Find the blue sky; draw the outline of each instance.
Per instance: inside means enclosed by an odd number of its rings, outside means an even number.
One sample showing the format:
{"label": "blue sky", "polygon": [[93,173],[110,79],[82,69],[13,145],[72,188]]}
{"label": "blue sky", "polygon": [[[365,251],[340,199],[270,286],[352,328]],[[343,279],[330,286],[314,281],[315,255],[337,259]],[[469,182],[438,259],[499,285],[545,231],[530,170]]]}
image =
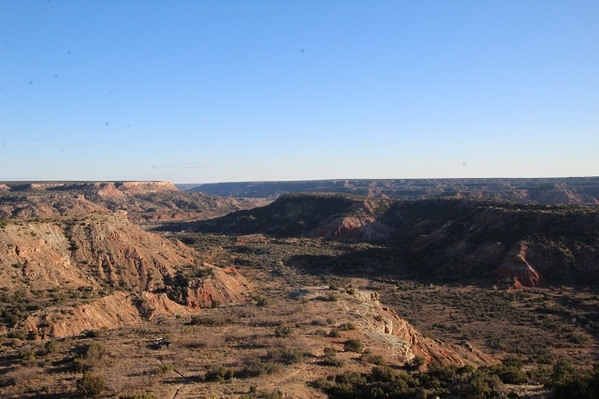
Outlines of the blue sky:
{"label": "blue sky", "polygon": [[47,1],[3,0],[0,4],[0,180],[167,180],[179,183],[232,181],[367,178],[527,177],[599,176],[599,1],[291,1]]}

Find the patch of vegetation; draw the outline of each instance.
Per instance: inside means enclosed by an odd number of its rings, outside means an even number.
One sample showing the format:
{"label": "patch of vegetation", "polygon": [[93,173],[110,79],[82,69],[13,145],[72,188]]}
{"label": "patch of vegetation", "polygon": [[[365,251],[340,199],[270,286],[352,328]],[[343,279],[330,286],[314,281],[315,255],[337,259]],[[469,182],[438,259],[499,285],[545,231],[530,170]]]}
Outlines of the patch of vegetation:
{"label": "patch of vegetation", "polygon": [[219,315],[205,316],[195,315],[191,317],[191,320],[187,323],[190,325],[197,325],[213,327],[226,325],[232,323],[232,319],[224,315],[218,314]]}
{"label": "patch of vegetation", "polygon": [[281,368],[272,360],[263,360],[259,358],[254,358],[246,362],[241,374],[246,377],[258,377],[263,375],[267,375],[275,373]]}
{"label": "patch of vegetation", "polygon": [[293,328],[289,326],[279,326],[275,328],[274,332],[276,337],[279,338],[290,337],[293,332]]}
{"label": "patch of vegetation", "polygon": [[103,359],[107,352],[103,344],[96,342],[91,342],[86,348],[82,356],[77,357],[73,360],[76,370],[88,371],[95,365],[96,365]]}
{"label": "patch of vegetation", "polygon": [[155,396],[149,393],[137,393],[135,394],[131,394],[119,395],[118,399],[155,399]]}
{"label": "patch of vegetation", "polygon": [[84,397],[94,397],[100,395],[105,388],[105,381],[103,377],[99,375],[96,375],[86,370],[81,378],[76,381],[77,391]]}
{"label": "patch of vegetation", "polygon": [[344,344],[344,350],[347,351],[353,352],[360,353],[364,350],[364,345],[362,341],[358,339],[348,339]]}
{"label": "patch of vegetation", "polygon": [[218,368],[209,370],[206,373],[205,377],[205,381],[209,382],[230,380],[235,376],[235,371],[231,368],[223,366],[219,366]]}
{"label": "patch of vegetation", "polygon": [[272,350],[268,352],[267,358],[271,359],[273,362],[282,363],[289,365],[291,364],[303,362],[304,358],[302,351],[296,348],[278,348]]}

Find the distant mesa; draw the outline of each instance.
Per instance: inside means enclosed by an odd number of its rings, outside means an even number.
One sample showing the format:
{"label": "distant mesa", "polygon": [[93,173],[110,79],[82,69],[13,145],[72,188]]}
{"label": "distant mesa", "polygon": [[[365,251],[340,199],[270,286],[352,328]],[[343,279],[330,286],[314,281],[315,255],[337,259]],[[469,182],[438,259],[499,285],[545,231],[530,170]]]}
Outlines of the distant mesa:
{"label": "distant mesa", "polygon": [[246,198],[275,198],[286,193],[309,192],[330,192],[354,194],[372,197],[383,197],[410,200],[445,197],[507,200],[521,203],[542,204],[567,204],[572,205],[599,204],[599,177],[573,177],[571,178],[558,178],[484,179],[435,179],[337,180],[219,183],[196,185],[184,185],[189,191],[227,197]]}

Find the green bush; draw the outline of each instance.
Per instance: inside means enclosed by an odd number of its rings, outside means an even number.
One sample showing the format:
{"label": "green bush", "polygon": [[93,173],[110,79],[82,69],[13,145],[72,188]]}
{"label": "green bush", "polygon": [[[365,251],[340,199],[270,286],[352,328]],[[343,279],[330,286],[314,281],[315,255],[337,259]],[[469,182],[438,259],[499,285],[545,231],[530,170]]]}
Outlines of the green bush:
{"label": "green bush", "polygon": [[121,395],[120,394],[119,399],[153,399],[155,398],[152,394],[148,393],[139,393],[137,394],[131,394]]}
{"label": "green bush", "polygon": [[97,364],[106,354],[106,349],[101,343],[93,342],[89,344],[85,352],[82,357],[78,357],[73,360],[76,370],[82,371],[89,370],[93,366]]}
{"label": "green bush", "polygon": [[174,366],[171,364],[163,364],[159,366],[157,370],[159,374],[165,374],[169,372],[174,370]]}
{"label": "green bush", "polygon": [[347,351],[353,352],[360,353],[363,351],[364,347],[363,343],[358,339],[350,339],[344,343],[344,350]]}
{"label": "green bush", "polygon": [[299,363],[303,361],[303,353],[299,349],[295,348],[277,348],[277,349],[270,351],[267,356],[270,359],[275,362],[289,364]]}
{"label": "green bush", "polygon": [[343,359],[339,359],[336,355],[326,354],[328,355],[325,355],[322,361],[322,364],[326,366],[330,366],[339,368],[343,367],[344,363]]}
{"label": "green bush", "polygon": [[360,358],[361,362],[368,363],[381,366],[384,366],[386,363],[384,359],[381,355],[374,355],[370,352],[364,351],[364,352]]}
{"label": "green bush", "polygon": [[205,376],[205,381],[220,381],[229,380],[233,378],[235,373],[233,369],[226,367],[222,366],[215,370],[208,371]]}
{"label": "green bush", "polygon": [[280,326],[276,327],[274,332],[276,337],[280,337],[278,338],[284,337],[288,337],[292,334],[293,330],[293,328],[289,326]]}
{"label": "green bush", "polygon": [[195,315],[191,319],[187,325],[194,325],[211,326],[209,327],[226,325],[231,323],[231,319],[228,318],[221,315],[208,316],[206,317]]}
{"label": "green bush", "polygon": [[46,351],[46,353],[54,353],[59,351],[61,346],[60,343],[54,340],[48,340],[44,345],[44,347]]}
{"label": "green bush", "polygon": [[92,342],[88,347],[85,353],[85,357],[88,361],[93,362],[99,361],[100,360],[104,357],[106,353],[106,349],[103,345],[103,344],[96,342]]}
{"label": "green bush", "polygon": [[332,338],[340,338],[341,336],[341,332],[335,329],[332,329],[328,335],[328,336]]}
{"label": "green bush", "polygon": [[260,296],[256,298],[256,305],[260,307],[264,307],[268,305],[268,301],[267,298],[263,297],[264,296]]}
{"label": "green bush", "polygon": [[105,387],[105,382],[103,376],[95,375],[90,372],[85,372],[82,377],[76,381],[77,391],[85,397],[92,397],[97,396],[101,394]]}
{"label": "green bush", "polygon": [[327,355],[331,355],[333,356],[337,354],[338,352],[335,348],[329,347],[325,347],[324,350],[324,354]]}
{"label": "green bush", "polygon": [[247,377],[255,377],[272,374],[278,371],[280,366],[272,361],[263,361],[257,358],[255,358],[247,362],[242,372],[243,375]]}

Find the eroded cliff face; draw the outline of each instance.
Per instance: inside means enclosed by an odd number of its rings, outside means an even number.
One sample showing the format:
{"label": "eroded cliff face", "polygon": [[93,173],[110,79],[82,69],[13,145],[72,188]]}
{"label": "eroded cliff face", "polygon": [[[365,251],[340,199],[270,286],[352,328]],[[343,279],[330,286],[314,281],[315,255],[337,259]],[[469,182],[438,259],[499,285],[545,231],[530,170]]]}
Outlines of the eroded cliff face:
{"label": "eroded cliff face", "polygon": [[219,216],[233,211],[250,207],[254,205],[251,201],[214,197],[199,193],[191,193],[181,192],[172,182],[135,182],[47,182],[25,183],[3,183],[0,187],[1,198],[0,205],[0,218],[13,218],[26,219],[35,217],[42,218],[71,217],[83,217],[91,212],[106,213],[121,210],[127,211],[131,220],[176,220],[205,218]]}
{"label": "eroded cliff face", "polygon": [[537,287],[543,285],[544,280],[540,273],[529,263],[528,258],[535,256],[531,254],[531,249],[524,243],[520,243],[519,247],[507,254],[506,259],[499,267],[497,270],[498,280],[512,280],[515,287]]}
{"label": "eroded cliff face", "polygon": [[0,228],[0,288],[5,293],[17,295],[35,305],[23,326],[30,331],[59,336],[76,334],[87,328],[112,328],[139,322],[157,315],[184,314],[217,304],[244,302],[252,287],[236,269],[222,269],[198,261],[196,252],[177,241],[172,241],[145,231],[128,221],[124,212],[114,214],[95,214],[85,218],[25,222],[16,220],[4,222]]}
{"label": "eroded cliff face", "polygon": [[386,342],[386,346],[401,359],[408,364],[416,357],[420,357],[427,363],[437,363],[445,365],[462,365],[471,364],[479,366],[497,364],[498,360],[484,353],[465,341],[460,344],[446,344],[442,341],[426,337],[416,330],[411,324],[388,307],[380,304],[377,292],[367,291],[357,291],[355,295],[361,303],[357,308],[361,317],[357,323],[375,339],[381,339]]}
{"label": "eroded cliff face", "polygon": [[[374,291],[362,290],[353,290],[337,295],[335,306],[343,319],[355,325],[355,334],[370,347],[383,349],[386,357],[390,362],[408,365],[412,364],[416,357],[421,358],[426,364],[435,363],[446,365],[465,365],[486,366],[499,363],[498,359],[484,353],[465,341],[458,344],[445,343],[441,341],[424,336],[418,331],[404,318],[380,302],[378,293]],[[326,302],[313,300],[319,298],[325,297],[332,291],[327,287],[305,287],[293,293],[294,298],[300,297],[313,304],[312,306],[318,309],[325,306]]]}
{"label": "eroded cliff face", "polygon": [[475,278],[511,281],[516,286],[541,286],[547,284],[595,284],[599,282],[599,209],[595,206],[536,206],[499,202],[442,200],[408,203],[398,203],[388,215],[387,223],[393,228],[393,243],[396,250],[416,272],[426,276],[458,281]]}

